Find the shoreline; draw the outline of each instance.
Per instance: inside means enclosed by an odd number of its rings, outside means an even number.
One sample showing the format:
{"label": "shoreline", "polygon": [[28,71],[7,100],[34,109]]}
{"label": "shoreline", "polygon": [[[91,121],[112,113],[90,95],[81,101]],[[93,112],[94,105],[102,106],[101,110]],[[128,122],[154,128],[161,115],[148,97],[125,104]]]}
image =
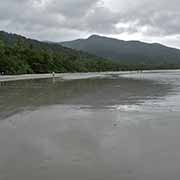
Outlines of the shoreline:
{"label": "shoreline", "polygon": [[155,73],[162,72],[160,73],[173,72],[180,72],[180,69],[175,69],[177,70],[153,70],[135,71],[124,71],[106,72],[97,72],[79,73],[56,73],[54,78],[52,73],[42,74],[31,74],[13,75],[0,75],[0,82],[16,81],[23,80],[44,79],[59,78],[60,78],[63,80],[69,80],[82,79],[86,79],[91,78],[100,77],[112,74],[123,74],[121,75],[128,74],[146,73]]}

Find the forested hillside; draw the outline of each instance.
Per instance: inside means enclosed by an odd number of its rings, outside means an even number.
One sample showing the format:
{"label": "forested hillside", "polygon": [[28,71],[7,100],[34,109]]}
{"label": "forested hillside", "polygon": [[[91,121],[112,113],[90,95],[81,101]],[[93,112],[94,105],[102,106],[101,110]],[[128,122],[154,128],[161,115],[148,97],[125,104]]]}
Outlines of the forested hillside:
{"label": "forested hillside", "polygon": [[165,46],[157,43],[153,43],[151,44],[138,41],[125,41],[96,35],[92,35],[94,36],[91,36],[87,39],[81,39],[73,41],[65,42],[61,43],[63,46],[90,53],[98,56],[101,57],[112,60],[125,65],[125,64],[132,65],[130,66],[141,64],[145,66],[150,68],[151,67],[155,68],[159,66],[159,67],[164,68],[168,66],[171,68],[172,67],[178,67],[180,64],[180,50],[168,47]]}
{"label": "forested hillside", "polygon": [[[67,72],[91,72],[108,71],[131,70],[157,69],[173,69],[180,68],[180,63],[178,59],[176,62],[173,60],[178,58],[176,54],[169,62],[169,56],[165,56],[166,61],[161,61],[161,56],[158,59],[160,63],[154,63],[150,61],[144,56],[140,57],[133,54],[129,54],[129,55],[133,61],[133,63],[124,57],[122,56],[121,60],[117,61],[110,60],[111,58],[107,59],[103,57],[98,57],[101,56],[97,53],[98,56],[89,54],[89,53],[78,50],[71,49],[60,45],[55,43],[47,43],[25,38],[25,37],[14,34],[10,34],[0,30],[0,74],[12,74],[43,73],[58,72],[56,73]],[[109,52],[106,46],[109,47],[109,45],[105,44],[101,47],[99,43],[98,48],[95,44],[93,48],[97,48],[97,50],[102,49],[105,54]],[[108,43],[108,41],[105,42]]]}
{"label": "forested hillside", "polygon": [[89,54],[67,48],[61,46],[53,43],[46,43],[34,40],[28,39],[24,37],[15,34],[11,34],[1,31],[0,34],[0,72],[6,74],[13,74],[36,73],[59,72],[77,72],[110,71],[119,70],[120,68],[119,64]]}

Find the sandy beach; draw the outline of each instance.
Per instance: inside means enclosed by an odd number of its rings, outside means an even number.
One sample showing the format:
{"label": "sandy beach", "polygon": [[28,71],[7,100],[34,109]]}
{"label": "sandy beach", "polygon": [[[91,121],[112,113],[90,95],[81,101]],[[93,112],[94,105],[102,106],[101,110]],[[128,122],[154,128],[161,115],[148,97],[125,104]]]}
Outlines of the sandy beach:
{"label": "sandy beach", "polygon": [[[101,77],[112,74],[118,75],[135,74],[146,73],[153,72],[151,73],[165,72],[169,73],[170,72],[180,72],[180,70],[178,69],[176,70],[146,70],[142,72],[143,71],[128,71],[110,72],[98,72],[80,73],[57,73],[55,74],[55,78],[62,78],[62,80],[66,80],[81,79],[86,79],[90,78]],[[45,79],[54,78],[52,73],[48,73],[46,74],[31,74],[13,75],[0,75],[0,82],[14,81],[21,80],[39,79]]]}
{"label": "sandy beach", "polygon": [[[48,74],[31,74],[15,75],[6,75],[0,76],[0,82],[13,81],[22,80],[39,79],[45,79],[54,78],[52,74],[50,73]],[[59,73],[55,74],[55,78],[61,78],[65,80],[72,79],[80,79],[84,78],[83,79],[96,77],[106,75],[104,74],[108,74],[104,72],[105,73]]]}

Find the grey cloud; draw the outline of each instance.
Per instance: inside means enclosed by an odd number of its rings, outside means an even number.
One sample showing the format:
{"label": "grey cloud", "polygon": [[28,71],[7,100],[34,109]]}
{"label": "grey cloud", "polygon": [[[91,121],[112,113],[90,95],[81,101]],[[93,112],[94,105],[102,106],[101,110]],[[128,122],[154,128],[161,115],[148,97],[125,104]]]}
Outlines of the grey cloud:
{"label": "grey cloud", "polygon": [[112,12],[108,9],[107,8],[98,6],[99,7],[94,8],[88,15],[86,19],[87,24],[87,28],[92,31],[96,31],[100,33],[104,33],[106,34],[111,33],[109,34],[115,33],[116,29],[115,26],[119,21],[120,19],[119,14],[114,13]]}
{"label": "grey cloud", "polygon": [[[180,4],[180,0],[132,0],[90,0],[7,0],[5,1],[0,1],[0,29],[23,34],[29,37],[37,38],[43,40],[51,40],[55,41],[68,40],[86,36],[92,33],[97,33],[107,35],[118,35],[122,33],[132,34],[139,33],[145,37],[160,37],[175,36],[179,37],[180,33],[180,15],[179,10]],[[177,39],[175,44],[180,44]]]}
{"label": "grey cloud", "polygon": [[179,14],[180,1],[178,0],[170,0],[172,1],[166,0],[160,0],[156,1],[154,0],[148,1],[144,1],[142,0],[142,3],[138,6],[130,9],[132,10],[130,11],[127,10],[123,15],[122,14],[123,18],[121,21],[125,23],[136,22],[134,25],[134,30],[135,32],[143,27],[147,27],[147,29],[146,33],[152,35],[152,34],[157,35],[169,35],[180,34],[180,12]]}
{"label": "grey cloud", "polygon": [[59,13],[67,17],[72,18],[77,18],[82,17],[97,4],[99,0],[50,0],[48,4],[47,11],[50,11],[52,13]]}

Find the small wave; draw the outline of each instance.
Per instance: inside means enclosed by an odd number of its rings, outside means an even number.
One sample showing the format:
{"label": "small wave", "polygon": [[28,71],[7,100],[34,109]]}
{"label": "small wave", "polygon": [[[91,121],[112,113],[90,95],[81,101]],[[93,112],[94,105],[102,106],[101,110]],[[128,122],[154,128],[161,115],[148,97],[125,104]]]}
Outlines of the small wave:
{"label": "small wave", "polygon": [[138,105],[116,105],[108,107],[113,110],[126,111],[140,111],[141,109],[142,108]]}

